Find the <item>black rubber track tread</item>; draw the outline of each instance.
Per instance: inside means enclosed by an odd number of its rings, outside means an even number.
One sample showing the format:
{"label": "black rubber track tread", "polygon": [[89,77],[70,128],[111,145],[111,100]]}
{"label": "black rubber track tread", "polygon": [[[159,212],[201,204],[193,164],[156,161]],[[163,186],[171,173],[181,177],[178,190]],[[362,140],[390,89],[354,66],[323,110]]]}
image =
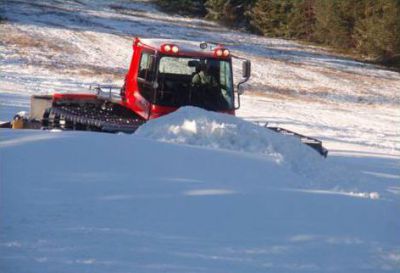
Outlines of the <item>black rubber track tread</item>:
{"label": "black rubber track tread", "polygon": [[144,120],[139,118],[132,112],[118,105],[116,110],[114,109],[102,109],[99,105],[91,104],[87,104],[83,105],[59,105],[49,108],[44,115],[42,122],[43,127],[46,129],[81,130],[79,131],[96,131],[114,133],[118,132],[133,133],[138,127],[144,123]]}

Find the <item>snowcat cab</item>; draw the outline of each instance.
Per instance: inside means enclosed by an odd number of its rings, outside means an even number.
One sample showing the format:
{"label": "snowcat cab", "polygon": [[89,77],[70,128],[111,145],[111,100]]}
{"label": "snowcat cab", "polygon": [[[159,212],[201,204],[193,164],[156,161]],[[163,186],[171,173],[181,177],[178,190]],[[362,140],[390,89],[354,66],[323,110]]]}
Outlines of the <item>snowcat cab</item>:
{"label": "snowcat cab", "polygon": [[[155,118],[171,112],[182,106],[191,105],[214,111],[234,114],[239,105],[239,100],[235,98],[232,68],[232,56],[229,49],[221,45],[206,43],[197,43],[185,41],[168,41],[157,39],[142,39],[136,38],[133,47],[133,55],[130,67],[125,79],[125,84],[121,93],[123,105],[133,111],[145,120]],[[250,61],[244,60],[244,67],[243,79],[239,84],[248,80],[250,76]]]}
{"label": "snowcat cab", "polygon": [[[250,61],[231,54],[230,50],[223,45],[214,43],[135,38],[133,45],[133,54],[130,66],[125,78],[125,82],[122,88],[113,86],[98,86],[94,88],[96,92],[80,94],[72,93],[58,93],[51,95],[35,95],[31,97],[31,107],[30,116],[26,117],[22,114],[17,114],[13,121],[0,124],[4,128],[58,129],[108,132],[112,133],[119,132],[132,133],[140,126],[148,120],[156,118],[172,112],[183,106],[190,105],[200,107],[207,110],[230,114],[234,115],[240,104],[241,85],[250,78],[251,70],[251,65]],[[322,145],[321,141],[278,127],[265,126],[266,128],[283,134],[296,136],[304,143],[326,157],[328,152]],[[242,63],[242,79],[234,86],[232,63],[233,58],[239,59]]]}

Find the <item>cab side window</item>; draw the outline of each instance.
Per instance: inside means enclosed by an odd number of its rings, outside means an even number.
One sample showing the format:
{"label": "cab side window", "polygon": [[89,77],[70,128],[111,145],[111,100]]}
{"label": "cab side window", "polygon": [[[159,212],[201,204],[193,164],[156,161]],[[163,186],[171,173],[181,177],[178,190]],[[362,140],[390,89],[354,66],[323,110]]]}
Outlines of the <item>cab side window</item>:
{"label": "cab side window", "polygon": [[150,56],[152,56],[151,54],[147,52],[143,52],[141,57],[139,69],[138,77],[146,81],[152,81],[154,77],[154,71],[152,71],[154,66],[153,64],[154,60],[155,59]]}
{"label": "cab side window", "polygon": [[154,53],[148,52],[142,52],[139,68],[138,75],[138,84],[140,92],[145,99],[150,102],[152,102],[154,97],[154,90],[153,83],[155,76],[155,63]]}

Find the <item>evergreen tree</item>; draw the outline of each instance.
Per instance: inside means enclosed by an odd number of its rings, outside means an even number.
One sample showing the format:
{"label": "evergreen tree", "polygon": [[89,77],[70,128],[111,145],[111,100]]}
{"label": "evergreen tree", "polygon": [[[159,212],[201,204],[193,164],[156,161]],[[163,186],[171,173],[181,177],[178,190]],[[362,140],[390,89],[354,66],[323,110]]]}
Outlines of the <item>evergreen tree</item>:
{"label": "evergreen tree", "polygon": [[292,10],[289,16],[288,26],[290,34],[290,37],[295,38],[306,40],[311,40],[314,34],[316,18],[315,17],[315,0],[297,0],[299,1],[294,1]]}
{"label": "evergreen tree", "polygon": [[287,0],[278,1],[274,0],[258,0],[254,6],[251,10],[250,15],[250,23],[252,28],[257,32],[266,35],[276,37],[289,37],[290,33],[288,23],[289,19],[289,14],[291,14],[293,7],[293,1]]}
{"label": "evergreen tree", "polygon": [[171,12],[176,12],[180,14],[187,15],[193,15],[197,16],[202,17],[206,15],[206,10],[204,5],[205,1],[206,0],[156,0],[157,4],[163,8],[165,10]]}
{"label": "evergreen tree", "polygon": [[208,12],[206,18],[219,21],[223,23],[228,26],[241,27],[247,27],[249,23],[248,24],[249,18],[247,12],[251,6],[256,0],[207,0],[205,4]]}
{"label": "evergreen tree", "polygon": [[400,0],[156,0],[161,6],[170,11],[177,11],[184,14],[193,14],[221,22],[229,26],[247,28],[256,33],[272,37],[294,38],[332,46],[343,50],[352,51],[388,63],[397,63],[400,68]]}
{"label": "evergreen tree", "polygon": [[316,2],[315,9],[316,13],[316,17],[315,32],[314,37],[316,40],[318,42],[326,44],[331,45],[338,48],[348,48],[352,45],[351,36],[351,26],[343,13],[342,6],[345,1],[337,0],[331,0],[327,1],[321,0]]}
{"label": "evergreen tree", "polygon": [[365,7],[363,16],[356,24],[354,35],[356,42],[356,49],[361,53],[371,57],[379,59],[384,62],[391,62],[393,58],[398,62],[399,61],[400,47],[400,0],[377,0],[375,1],[367,1]]}
{"label": "evergreen tree", "polygon": [[207,0],[205,4],[205,6],[207,10],[207,14],[206,18],[214,20],[221,20],[223,16],[224,5],[227,3],[227,0]]}

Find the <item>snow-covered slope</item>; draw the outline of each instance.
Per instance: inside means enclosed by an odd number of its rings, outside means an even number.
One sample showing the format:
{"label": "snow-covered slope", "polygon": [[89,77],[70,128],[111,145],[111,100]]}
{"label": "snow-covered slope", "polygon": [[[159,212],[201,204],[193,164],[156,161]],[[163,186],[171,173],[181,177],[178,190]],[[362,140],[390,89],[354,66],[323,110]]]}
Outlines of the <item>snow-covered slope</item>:
{"label": "snow-covered slope", "polygon": [[334,56],[319,48],[279,39],[270,39],[228,30],[216,24],[200,20],[163,14],[148,1],[117,0],[112,2],[87,0],[79,1],[23,1],[1,1],[2,18],[6,19],[0,26],[2,37],[0,44],[0,120],[10,119],[16,110],[28,110],[28,96],[35,93],[72,92],[86,92],[92,83],[110,83],[121,85],[130,61],[133,36],[214,41],[227,43],[234,53],[252,59],[253,75],[246,88],[249,92],[245,96],[239,115],[248,119],[278,123],[291,129],[323,138],[330,149],[343,149],[342,142],[349,142],[372,154],[376,152],[375,147],[382,149],[387,153],[399,155],[400,147],[399,139],[400,127],[387,125],[400,122],[399,98],[400,74],[377,67]]}
{"label": "snow-covered slope", "polygon": [[[1,272],[269,272],[396,272],[399,268],[400,219],[396,217],[399,207],[398,188],[394,184],[395,174],[391,176],[393,194],[385,193],[383,184],[374,185],[384,196],[379,198],[375,193],[344,191],[345,182],[363,178],[384,177],[368,162],[349,160],[353,166],[359,164],[363,171],[352,172],[344,167],[336,178],[338,189],[310,187],[310,181],[267,157],[221,150],[210,149],[157,142],[133,135],[115,135],[84,133],[11,131],[3,129],[1,146],[2,167],[0,240]],[[385,168],[386,176],[392,161],[375,160]]]}
{"label": "snow-covered slope", "polygon": [[253,75],[237,115],[246,120],[270,123],[320,138],[331,152],[326,160],[289,137],[280,136],[238,119],[189,107],[144,125],[135,135],[110,135],[74,132],[0,131],[0,272],[307,272],[398,272],[400,268],[400,217],[400,118],[400,74],[333,55],[319,48],[284,40],[264,38],[232,31],[206,21],[163,14],[148,1],[46,1],[10,0],[0,2],[1,18],[7,19],[0,22],[0,120],[9,119],[19,110],[29,110],[30,94],[60,92],[83,92],[93,83],[121,84],[130,60],[133,36],[172,38],[226,42],[235,53],[252,59]]}

